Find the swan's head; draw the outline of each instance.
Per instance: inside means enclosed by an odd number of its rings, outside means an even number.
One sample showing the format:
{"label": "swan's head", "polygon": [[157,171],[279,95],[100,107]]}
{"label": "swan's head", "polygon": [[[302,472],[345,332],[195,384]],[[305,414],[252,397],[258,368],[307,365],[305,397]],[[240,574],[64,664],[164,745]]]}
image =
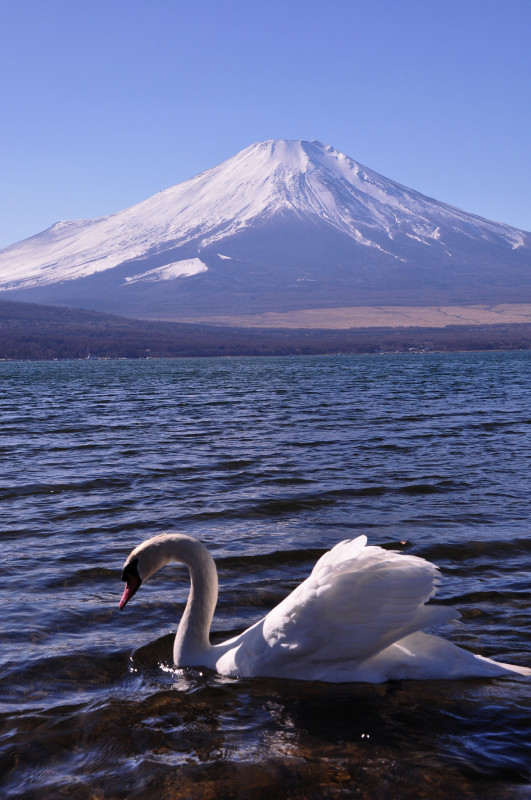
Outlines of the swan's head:
{"label": "swan's head", "polygon": [[168,551],[168,534],[161,534],[144,542],[133,550],[125,561],[122,572],[122,579],[126,584],[122,597],[118,607],[121,611],[146,580],[163,566],[171,560]]}
{"label": "swan's head", "polygon": [[126,562],[122,571],[122,579],[126,584],[122,597],[119,604],[119,609],[122,610],[128,601],[132,598],[143,582],[139,574],[138,565],[138,558],[129,558]]}

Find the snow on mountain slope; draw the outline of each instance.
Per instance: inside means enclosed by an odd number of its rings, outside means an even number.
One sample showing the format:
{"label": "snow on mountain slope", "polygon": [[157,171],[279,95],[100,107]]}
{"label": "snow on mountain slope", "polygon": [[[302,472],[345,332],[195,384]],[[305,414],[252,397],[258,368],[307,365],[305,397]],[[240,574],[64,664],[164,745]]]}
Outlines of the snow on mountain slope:
{"label": "snow on mountain slope", "polygon": [[[123,278],[123,284],[173,280],[196,276],[208,268],[200,258],[202,249],[287,213],[298,219],[313,222],[346,236],[360,247],[360,252],[369,251],[387,257],[391,264],[408,262],[407,244],[433,248],[448,256],[452,256],[452,231],[472,240],[500,243],[513,250],[526,246],[528,233],[469,214],[410,190],[364,167],[333,148],[318,142],[270,140],[252,145],[225,162],[127,209],[99,219],[59,222],[46,231],[0,251],[0,288],[4,290],[44,286],[82,278],[109,270],[128,262],[142,262],[171,250],[174,254],[158,267],[138,270],[138,263],[131,274]],[[183,252],[182,259],[176,251],[186,245],[193,246],[193,253]],[[223,248],[218,245],[219,257],[223,258]]]}
{"label": "snow on mountain slope", "polygon": [[125,278],[126,283],[133,283],[143,281],[151,281],[172,280],[179,277],[187,277],[198,274],[207,270],[207,266],[198,258],[179,260],[173,263],[167,264],[162,267],[152,269],[142,273],[131,276]]}

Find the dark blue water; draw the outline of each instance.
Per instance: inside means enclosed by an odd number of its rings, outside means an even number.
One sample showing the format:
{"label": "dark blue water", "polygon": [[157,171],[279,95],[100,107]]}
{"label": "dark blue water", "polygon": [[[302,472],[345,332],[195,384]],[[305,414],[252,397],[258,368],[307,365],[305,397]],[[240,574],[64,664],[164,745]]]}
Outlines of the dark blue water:
{"label": "dark blue water", "polygon": [[458,607],[463,622],[445,628],[444,636],[471,650],[508,662],[531,665],[531,353],[95,362],[0,363],[0,497],[1,501],[0,658],[0,796],[8,798],[438,798],[531,798],[531,682],[525,678],[342,686],[270,680],[230,680],[199,671],[176,672],[171,669],[172,637],[189,590],[184,568],[169,567],[142,589],[124,612],[118,613],[121,565],[133,545],[166,529],[197,535],[212,551],[220,571],[220,595],[213,635],[228,636],[257,620],[307,576],[318,556],[339,540],[366,533],[371,544],[391,546],[436,562],[443,573],[437,600]]}

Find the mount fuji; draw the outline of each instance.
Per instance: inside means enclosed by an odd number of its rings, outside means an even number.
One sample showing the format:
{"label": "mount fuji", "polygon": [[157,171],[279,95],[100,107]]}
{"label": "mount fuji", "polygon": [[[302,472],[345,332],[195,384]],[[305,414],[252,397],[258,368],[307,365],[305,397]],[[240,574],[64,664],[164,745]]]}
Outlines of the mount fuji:
{"label": "mount fuji", "polygon": [[87,308],[140,317],[186,318],[233,314],[352,306],[498,303],[531,302],[531,233],[470,214],[411,190],[370,170],[330,146],[314,141],[271,140],[251,145],[227,161],[123,211],[96,219],[60,222],[45,231],[0,251],[0,298]]}

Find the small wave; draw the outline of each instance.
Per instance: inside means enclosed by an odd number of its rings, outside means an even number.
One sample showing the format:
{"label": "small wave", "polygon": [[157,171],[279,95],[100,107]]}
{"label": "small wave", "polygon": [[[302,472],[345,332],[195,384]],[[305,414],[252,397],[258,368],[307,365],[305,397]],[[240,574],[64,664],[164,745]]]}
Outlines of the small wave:
{"label": "small wave", "polygon": [[[352,499],[377,497],[387,495],[418,495],[441,494],[467,489],[467,483],[448,479],[444,479],[433,482],[402,484],[380,484],[317,490],[313,492],[279,495],[251,501],[236,501],[230,505],[221,505],[213,510],[202,508],[198,511],[185,514],[180,517],[181,523],[187,520],[198,522],[213,519],[251,519],[291,515],[314,509],[323,508]],[[283,485],[304,485],[313,481],[295,478],[287,481]],[[266,482],[259,482],[264,487]],[[281,482],[277,478],[276,485]]]}
{"label": "small wave", "polygon": [[106,651],[85,649],[71,652],[65,655],[56,655],[24,662],[13,661],[3,665],[0,683],[0,692],[4,702],[16,704],[21,701],[25,706],[32,699],[45,707],[52,705],[61,697],[64,701],[66,695],[70,703],[79,702],[76,698],[81,693],[84,697],[91,692],[99,693],[103,685],[109,686],[122,680],[128,673],[128,654],[124,651]]}
{"label": "small wave", "polygon": [[531,539],[519,537],[515,538],[499,539],[488,541],[471,540],[459,542],[443,543],[433,543],[427,546],[421,546],[415,550],[415,554],[433,561],[443,560],[456,561],[465,561],[471,564],[480,559],[504,560],[510,557],[531,555]]}
{"label": "small wave", "polygon": [[73,572],[67,573],[63,572],[59,578],[55,578],[43,584],[49,589],[64,588],[69,588],[85,584],[95,583],[97,584],[101,581],[116,579],[118,575],[118,569],[112,569],[96,566],[83,569],[78,569]]}
{"label": "small wave", "polygon": [[458,594],[454,594],[449,598],[441,598],[437,595],[436,605],[472,605],[477,606],[497,603],[508,604],[510,600],[516,600],[521,599],[524,594],[524,591],[517,591],[509,590],[505,591],[491,590],[476,590]]}
{"label": "small wave", "polygon": [[257,459],[248,459],[242,458],[238,459],[232,458],[225,458],[227,459],[222,459],[214,463],[212,466],[213,469],[231,470],[235,470],[242,469],[253,466],[257,463]]}
{"label": "small wave", "polygon": [[0,487],[0,500],[6,500],[22,497],[44,495],[57,495],[69,492],[78,492],[87,493],[95,490],[110,489],[118,489],[129,488],[132,480],[114,476],[88,479],[84,481],[77,481],[57,483],[48,482],[44,483],[35,483],[23,484],[16,486],[4,487]]}
{"label": "small wave", "polygon": [[219,568],[229,569],[233,570],[242,567],[248,567],[252,569],[266,569],[281,565],[288,565],[292,563],[298,564],[309,561],[317,561],[326,551],[326,549],[316,548],[306,548],[302,549],[278,550],[263,554],[235,556],[227,556],[215,559]]}

